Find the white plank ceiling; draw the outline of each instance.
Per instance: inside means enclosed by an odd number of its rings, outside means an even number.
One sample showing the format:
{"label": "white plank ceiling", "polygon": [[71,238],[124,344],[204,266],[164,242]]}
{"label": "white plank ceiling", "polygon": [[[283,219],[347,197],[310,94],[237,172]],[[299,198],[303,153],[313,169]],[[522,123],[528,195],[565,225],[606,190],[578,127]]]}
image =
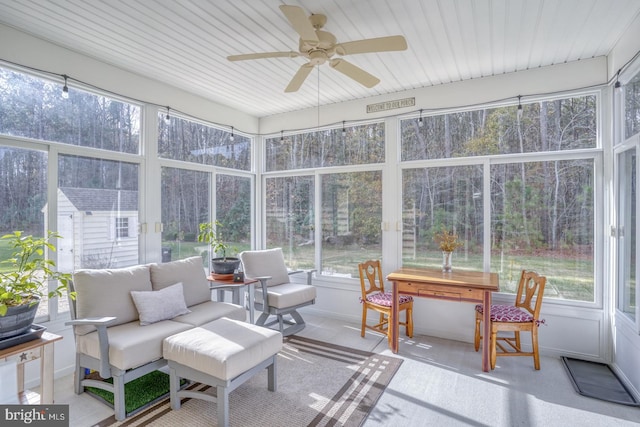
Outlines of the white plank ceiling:
{"label": "white plank ceiling", "polygon": [[[285,4],[301,6],[307,14],[326,14],[327,22],[323,29],[334,34],[339,42],[403,34],[409,49],[399,52],[358,54],[345,58],[382,80],[370,90],[324,64],[314,69],[298,92],[285,93],[284,89],[305,59],[301,57],[229,62],[226,56],[244,53],[298,50],[298,36],[279,9],[279,0],[0,0],[0,22],[36,36],[124,69],[141,74],[259,117],[365,97],[530,69],[550,65],[607,55],[621,35],[640,12],[639,0],[288,0]],[[73,69],[63,71],[73,77]]]}

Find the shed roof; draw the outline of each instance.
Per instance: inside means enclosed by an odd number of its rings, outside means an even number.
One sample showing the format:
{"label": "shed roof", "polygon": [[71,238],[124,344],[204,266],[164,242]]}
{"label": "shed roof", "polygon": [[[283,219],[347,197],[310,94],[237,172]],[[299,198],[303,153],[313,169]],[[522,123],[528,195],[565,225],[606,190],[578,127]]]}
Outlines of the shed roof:
{"label": "shed roof", "polygon": [[113,211],[117,210],[124,211],[138,211],[138,191],[130,190],[101,189],[95,188],[82,188],[60,187],[60,190],[79,211]]}

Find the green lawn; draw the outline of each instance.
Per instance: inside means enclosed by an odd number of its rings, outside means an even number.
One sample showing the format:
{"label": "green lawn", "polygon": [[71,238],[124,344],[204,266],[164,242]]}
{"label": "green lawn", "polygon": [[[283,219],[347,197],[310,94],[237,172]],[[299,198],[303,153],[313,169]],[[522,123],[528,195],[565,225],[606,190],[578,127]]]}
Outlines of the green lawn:
{"label": "green lawn", "polygon": [[[13,248],[9,246],[9,242],[6,240],[0,239],[0,261],[4,261],[10,259],[12,255]],[[10,271],[10,265],[4,263],[0,263],[0,272],[6,272]]]}

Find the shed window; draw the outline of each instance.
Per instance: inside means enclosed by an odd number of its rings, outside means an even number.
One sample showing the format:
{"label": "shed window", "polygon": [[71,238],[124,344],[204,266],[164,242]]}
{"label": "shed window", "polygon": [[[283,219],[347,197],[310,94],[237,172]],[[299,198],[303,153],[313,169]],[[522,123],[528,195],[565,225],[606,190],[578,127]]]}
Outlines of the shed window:
{"label": "shed window", "polygon": [[116,236],[118,238],[122,238],[129,237],[129,223],[128,218],[115,218],[115,222]]}

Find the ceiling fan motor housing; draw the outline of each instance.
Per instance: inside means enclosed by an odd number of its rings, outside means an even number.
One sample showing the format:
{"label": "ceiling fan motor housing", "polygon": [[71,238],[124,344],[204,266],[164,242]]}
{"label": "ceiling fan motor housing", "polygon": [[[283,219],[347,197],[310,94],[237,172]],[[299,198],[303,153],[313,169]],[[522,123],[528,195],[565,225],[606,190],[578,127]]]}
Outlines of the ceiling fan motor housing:
{"label": "ceiling fan motor housing", "polygon": [[304,56],[310,59],[312,64],[317,65],[324,63],[328,59],[335,55],[336,51],[335,47],[337,40],[335,36],[328,32],[318,30],[316,32],[319,42],[311,41],[306,41],[300,38],[299,45],[299,52]]}

